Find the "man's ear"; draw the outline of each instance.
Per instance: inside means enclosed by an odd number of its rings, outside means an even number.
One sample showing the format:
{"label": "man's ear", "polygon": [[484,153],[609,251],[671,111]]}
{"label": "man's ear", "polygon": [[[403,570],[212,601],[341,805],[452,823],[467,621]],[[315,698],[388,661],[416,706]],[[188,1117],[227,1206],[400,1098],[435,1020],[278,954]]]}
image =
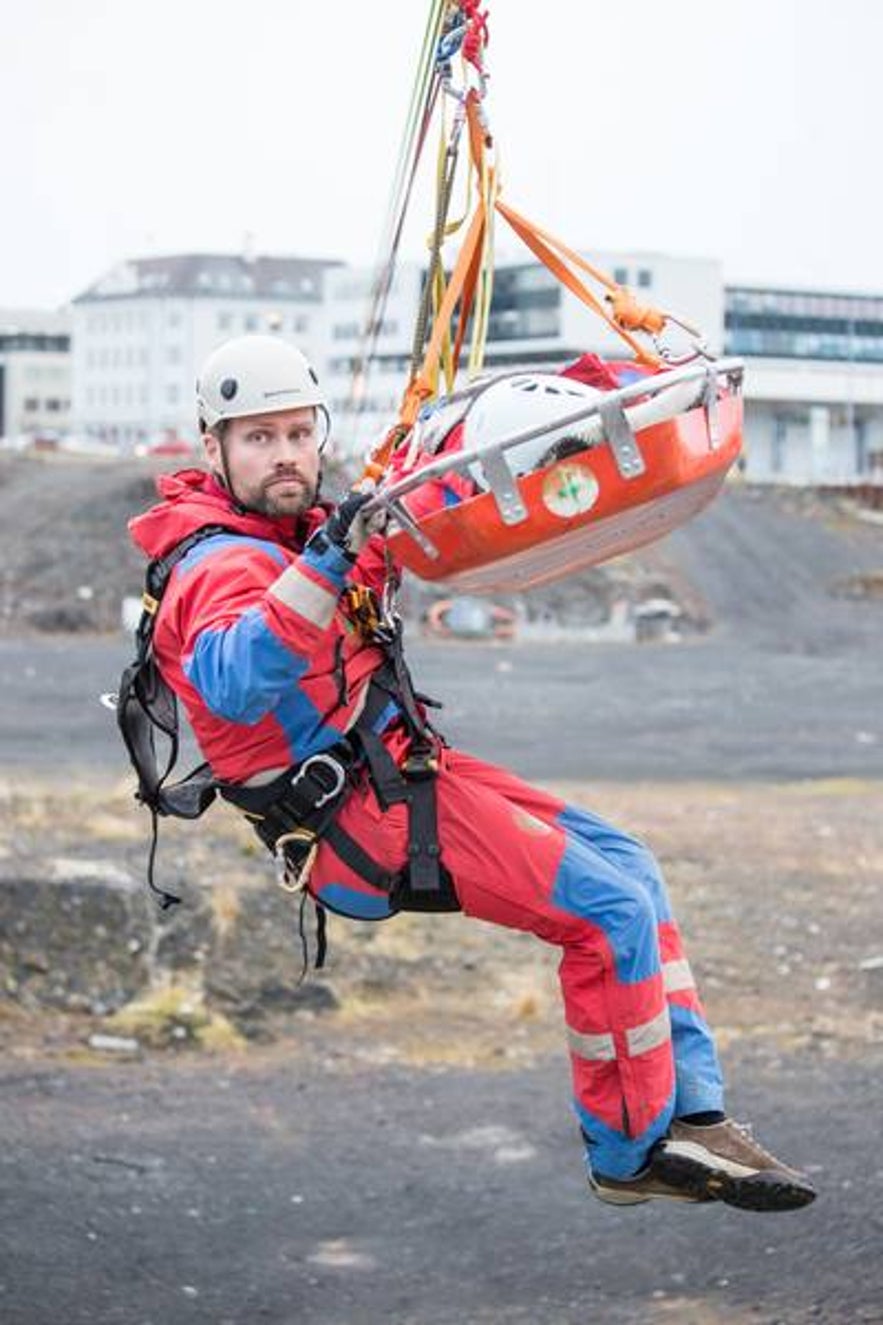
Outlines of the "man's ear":
{"label": "man's ear", "polygon": [[222,459],[220,450],[221,444],[219,439],[212,431],[208,431],[203,434],[202,440],[205,455],[209,466],[213,472],[222,472]]}

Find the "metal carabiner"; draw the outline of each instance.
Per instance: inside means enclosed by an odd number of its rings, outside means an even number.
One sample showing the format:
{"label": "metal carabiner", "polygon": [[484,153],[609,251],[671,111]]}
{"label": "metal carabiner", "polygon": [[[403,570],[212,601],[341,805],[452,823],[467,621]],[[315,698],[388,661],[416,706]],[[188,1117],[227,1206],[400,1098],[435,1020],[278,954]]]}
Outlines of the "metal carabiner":
{"label": "metal carabiner", "polygon": [[[305,829],[298,829],[282,835],[276,840],[273,850],[277,884],[285,891],[294,894],[305,889],[318,852],[319,843],[312,831]],[[293,874],[285,852],[285,846],[290,842],[304,843],[311,840],[311,846],[300,868]]]}
{"label": "metal carabiner", "polygon": [[330,769],[334,777],[334,785],[327,791],[323,793],[313,806],[316,810],[321,808],[342,791],[346,780],[346,772],[344,768],[337,760],[326,754],[318,753],[305,760],[290,781],[290,787],[295,788],[312,765],[321,765]]}

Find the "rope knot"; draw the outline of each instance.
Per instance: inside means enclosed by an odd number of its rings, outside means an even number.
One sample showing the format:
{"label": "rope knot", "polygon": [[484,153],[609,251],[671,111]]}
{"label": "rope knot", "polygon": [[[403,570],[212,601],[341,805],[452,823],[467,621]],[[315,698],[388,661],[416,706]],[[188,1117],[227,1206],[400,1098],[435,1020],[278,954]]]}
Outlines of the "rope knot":
{"label": "rope knot", "polygon": [[627,331],[643,331],[653,335],[660,335],[666,324],[666,316],[659,310],[649,305],[641,305],[629,290],[621,287],[606,296],[611,307],[613,319],[619,327]]}

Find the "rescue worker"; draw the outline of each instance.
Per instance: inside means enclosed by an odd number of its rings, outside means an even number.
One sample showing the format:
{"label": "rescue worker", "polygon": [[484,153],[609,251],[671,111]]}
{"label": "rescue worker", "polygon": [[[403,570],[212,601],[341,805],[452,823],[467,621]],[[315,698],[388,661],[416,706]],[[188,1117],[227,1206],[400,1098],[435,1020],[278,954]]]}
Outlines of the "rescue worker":
{"label": "rescue worker", "polygon": [[159,477],[162,502],[131,522],[132,537],[150,558],[166,557],[198,530],[212,530],[183,555],[169,578],[152,641],[160,672],[186,708],[197,741],[224,793],[249,814],[264,839],[323,906],[355,918],[378,920],[400,909],[450,910],[532,933],[562,949],[560,975],[578,1121],[584,1138],[590,1187],[602,1201],[625,1206],[657,1198],[726,1203],[746,1210],[787,1210],[810,1203],[816,1193],[807,1179],[771,1155],[725,1114],[721,1069],[658,865],[646,847],[596,816],[526,784],[510,773],[443,744],[425,724],[425,708],[415,699],[398,649],[362,608],[383,587],[384,545],[362,510],[367,494],[353,492],[335,509],[318,498],[327,413],[317,377],[300,351],[273,337],[247,336],[227,342],[210,355],[198,379],[198,412],[208,467]]}

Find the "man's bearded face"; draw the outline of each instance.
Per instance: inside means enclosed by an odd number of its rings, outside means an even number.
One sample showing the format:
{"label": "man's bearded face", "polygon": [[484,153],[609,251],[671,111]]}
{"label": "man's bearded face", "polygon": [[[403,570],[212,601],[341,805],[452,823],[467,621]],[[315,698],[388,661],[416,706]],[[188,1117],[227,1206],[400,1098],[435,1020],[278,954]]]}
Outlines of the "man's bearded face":
{"label": "man's bearded face", "polygon": [[318,491],[320,458],[316,410],[312,408],[298,408],[282,412],[251,416],[227,421],[222,440],[211,431],[204,436],[206,455],[213,470],[222,481],[229,477],[232,494],[239,503],[250,510],[270,516],[296,516],[313,505]]}

